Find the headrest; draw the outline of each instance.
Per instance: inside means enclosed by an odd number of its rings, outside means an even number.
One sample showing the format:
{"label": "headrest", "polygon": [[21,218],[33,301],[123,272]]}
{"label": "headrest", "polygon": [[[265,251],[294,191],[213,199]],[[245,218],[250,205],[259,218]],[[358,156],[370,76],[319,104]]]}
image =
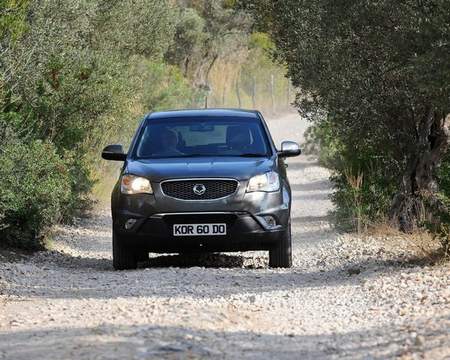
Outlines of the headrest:
{"label": "headrest", "polygon": [[250,130],[248,126],[242,125],[236,125],[232,126],[229,126],[227,129],[226,140],[228,145],[242,145],[246,146],[251,144],[251,139]]}

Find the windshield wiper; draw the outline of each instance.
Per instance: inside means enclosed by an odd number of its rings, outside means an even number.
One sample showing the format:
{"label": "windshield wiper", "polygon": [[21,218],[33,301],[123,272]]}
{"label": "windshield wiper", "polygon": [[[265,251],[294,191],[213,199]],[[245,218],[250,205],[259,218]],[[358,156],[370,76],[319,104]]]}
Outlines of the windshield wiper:
{"label": "windshield wiper", "polygon": [[209,156],[211,155],[196,153],[192,154],[184,154],[179,156],[180,158],[197,157],[202,157]]}
{"label": "windshield wiper", "polygon": [[237,155],[220,154],[187,154],[185,155],[179,156],[183,158],[186,157],[186,158],[193,157],[224,157],[235,156]]}
{"label": "windshield wiper", "polygon": [[238,155],[240,157],[264,157],[268,156],[266,154],[252,153],[247,153]]}
{"label": "windshield wiper", "polygon": [[180,158],[178,159],[186,158],[207,157],[260,157],[265,157],[268,155],[266,154],[251,153],[237,154],[205,154],[195,153],[193,154],[182,154],[170,156],[160,156],[162,157],[157,156],[153,157],[143,158],[141,159],[165,159]]}

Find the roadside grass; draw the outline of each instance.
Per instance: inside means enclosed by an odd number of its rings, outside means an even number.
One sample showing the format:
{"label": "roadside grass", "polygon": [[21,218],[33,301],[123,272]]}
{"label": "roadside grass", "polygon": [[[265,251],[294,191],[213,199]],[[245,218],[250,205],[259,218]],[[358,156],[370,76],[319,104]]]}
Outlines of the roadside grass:
{"label": "roadside grass", "polygon": [[107,169],[102,175],[98,174],[97,177],[98,179],[93,188],[92,195],[91,195],[94,202],[94,207],[98,207],[102,208],[110,206],[111,196],[112,191],[117,181],[118,175],[118,169]]}
{"label": "roadside grass", "polygon": [[419,229],[411,233],[404,233],[391,226],[388,222],[380,222],[369,227],[358,236],[364,239],[376,239],[384,249],[397,253],[401,252],[409,258],[432,265],[434,264],[438,265],[442,263],[449,263],[450,257],[439,238],[435,236],[426,229]]}

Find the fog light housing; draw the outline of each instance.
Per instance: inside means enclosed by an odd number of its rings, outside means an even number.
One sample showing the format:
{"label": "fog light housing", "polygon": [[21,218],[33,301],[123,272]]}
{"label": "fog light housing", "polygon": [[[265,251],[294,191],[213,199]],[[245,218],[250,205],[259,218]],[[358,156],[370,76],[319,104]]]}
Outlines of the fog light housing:
{"label": "fog light housing", "polygon": [[136,224],[137,220],[135,219],[129,219],[126,221],[124,226],[126,230],[129,230]]}
{"label": "fog light housing", "polygon": [[266,216],[262,216],[262,218],[264,221],[266,225],[266,227],[271,229],[276,227],[278,226],[277,223],[276,219],[273,216],[269,215],[264,215]]}

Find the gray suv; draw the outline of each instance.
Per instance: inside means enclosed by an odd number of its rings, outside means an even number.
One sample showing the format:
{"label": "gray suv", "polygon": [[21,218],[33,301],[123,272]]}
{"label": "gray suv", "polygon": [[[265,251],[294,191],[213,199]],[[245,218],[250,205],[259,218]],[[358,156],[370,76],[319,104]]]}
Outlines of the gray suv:
{"label": "gray suv", "polygon": [[291,192],[286,173],[285,157],[299,156],[301,151],[297,143],[286,141],[281,144],[281,151],[277,150],[262,115],[256,111],[208,109],[204,110],[186,110],[151,113],[143,119],[131,143],[128,154],[124,153],[122,145],[110,145],[104,149],[102,155],[104,159],[124,162],[119,179],[112,194],[113,242],[113,265],[116,270],[135,269],[139,261],[148,259],[148,253],[225,252],[259,250],[268,250],[270,267],[291,267],[292,261],[291,246]]}

